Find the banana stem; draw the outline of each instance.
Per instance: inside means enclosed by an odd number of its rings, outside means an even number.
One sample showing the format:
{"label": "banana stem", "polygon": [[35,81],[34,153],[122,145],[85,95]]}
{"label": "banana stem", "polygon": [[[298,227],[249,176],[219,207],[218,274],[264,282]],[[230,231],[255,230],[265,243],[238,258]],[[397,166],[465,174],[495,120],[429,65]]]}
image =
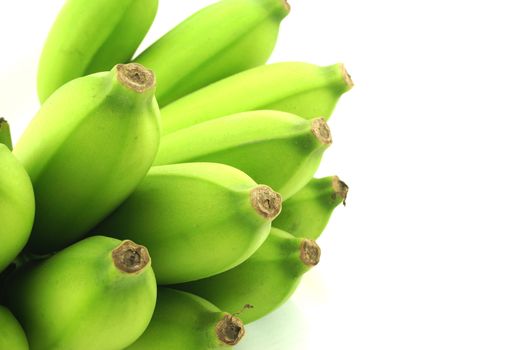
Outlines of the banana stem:
{"label": "banana stem", "polygon": [[6,119],[0,118],[0,143],[6,145],[11,151],[12,149],[12,142],[10,128],[8,123]]}

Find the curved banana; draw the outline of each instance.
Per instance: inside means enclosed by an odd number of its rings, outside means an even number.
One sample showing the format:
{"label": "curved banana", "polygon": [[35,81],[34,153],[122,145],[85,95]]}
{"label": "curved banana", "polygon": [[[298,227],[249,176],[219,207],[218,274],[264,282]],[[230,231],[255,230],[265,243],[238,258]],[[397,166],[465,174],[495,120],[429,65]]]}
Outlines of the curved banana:
{"label": "curved banana", "polygon": [[324,152],[332,142],[330,130],[323,118],[308,120],[288,113],[276,111],[252,111],[216,119],[187,128],[162,137],[160,148],[154,164],[159,165],[189,162],[213,162],[226,164],[239,169],[247,174],[257,182],[267,184],[277,191],[286,199],[307,183],[317,170]]}
{"label": "curved banana", "polygon": [[101,236],[87,238],[71,246],[42,262],[27,266],[18,272],[8,285],[7,303],[26,331],[31,350],[65,349],[86,350],[92,349],[105,350],[120,350],[133,343],[146,329],[155,309],[156,297],[156,283],[147,249],[130,241],[123,241]]}
{"label": "curved banana", "polygon": [[245,262],[233,269],[218,275],[197,281],[173,286],[175,288],[193,293],[208,300],[223,310],[233,313],[240,309],[240,305],[248,304],[254,307],[246,310],[238,316],[246,325],[268,314],[286,302],[295,291],[303,275],[312,267],[318,264],[321,251],[317,244],[313,240],[297,238],[283,231],[273,228],[267,240],[258,251]]}
{"label": "curved banana", "polygon": [[128,62],[131,58],[148,31],[157,12],[158,0],[92,0],[88,1],[80,0],[68,0],[57,17],[47,39],[40,59],[38,73],[38,92],[41,103],[45,101],[56,89],[73,79],[90,74],[109,70],[116,64]]}
{"label": "curved banana", "polygon": [[156,307],[153,318],[145,332],[136,342],[126,349],[131,350],[211,350],[223,347],[236,345],[243,338],[245,331],[243,323],[236,317],[222,311],[206,300],[192,294],[168,288],[159,287]]}
{"label": "curved banana", "polygon": [[236,74],[197,91],[178,100],[164,107],[161,112],[162,118],[163,134],[167,134],[202,122],[224,116],[247,111],[268,109],[289,112],[307,119],[319,117],[329,118],[341,95],[352,88],[353,84],[343,65],[339,64],[323,67],[306,63],[294,62],[286,62],[262,66]]}
{"label": "curved banana", "polygon": [[286,201],[283,204],[282,210],[279,216],[273,222],[273,226],[288,232],[297,237],[301,237],[316,240],[322,233],[328,223],[334,209],[341,203],[345,204],[348,191],[348,186],[336,176],[332,176],[318,179],[312,179],[308,184]]}
{"label": "curved banana", "polygon": [[27,339],[24,331],[16,319],[8,309],[1,305],[0,306],[0,349],[13,350],[29,350]]}
{"label": "curved banana", "polygon": [[128,238],[147,246],[153,258],[153,267],[159,284],[180,283],[210,276],[227,270],[239,264],[251,256],[265,240],[268,235],[272,220],[278,215],[281,208],[281,197],[267,186],[258,185],[248,176],[239,170],[222,164],[206,163],[191,163],[164,166],[152,168],[146,177],[131,196],[93,231],[119,238]]}
{"label": "curved banana", "polygon": [[160,138],[159,111],[154,95],[155,87],[155,78],[152,72],[137,64],[118,65],[110,72],[99,73],[74,80],[60,89],[47,100],[22,136],[14,151],[27,170],[34,185],[36,201],[36,214],[35,223],[28,247],[31,252],[44,253],[60,249],[80,238],[119,205],[133,190],[147,173],[157,152]]}
{"label": "curved banana", "polygon": [[35,201],[31,181],[26,171],[20,163],[10,151],[11,141],[8,122],[0,118],[0,233],[0,272],[6,268],[15,258],[25,246],[29,238],[34,220],[35,210]]}
{"label": "curved banana", "polygon": [[289,6],[286,0],[222,0],[199,11],[171,30],[134,60],[154,70],[158,79],[157,100],[163,106],[209,84],[239,72],[265,63],[274,49],[281,21],[289,12]]}

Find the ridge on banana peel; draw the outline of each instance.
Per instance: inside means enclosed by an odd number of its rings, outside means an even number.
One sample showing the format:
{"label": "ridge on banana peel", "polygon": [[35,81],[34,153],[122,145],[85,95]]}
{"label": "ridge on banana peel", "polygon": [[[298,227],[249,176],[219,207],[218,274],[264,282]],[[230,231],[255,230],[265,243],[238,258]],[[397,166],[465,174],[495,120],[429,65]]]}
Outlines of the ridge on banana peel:
{"label": "ridge on banana peel", "polygon": [[245,334],[245,329],[242,321],[237,317],[222,311],[203,298],[184,292],[164,287],[158,287],[158,294],[156,308],[152,319],[147,329],[139,339],[125,350],[179,349],[198,350],[210,350],[238,344]]}
{"label": "ridge on banana peel", "polygon": [[26,336],[24,331],[17,320],[9,310],[5,306],[0,305],[0,349],[13,350],[28,350],[29,348]]}
{"label": "ridge on banana peel", "polygon": [[170,287],[190,292],[205,298],[223,310],[233,313],[240,309],[240,305],[247,304],[253,306],[238,316],[244,323],[248,324],[269,314],[287,301],[297,288],[303,275],[313,267],[319,263],[321,251],[315,241],[295,237],[284,231],[272,227],[270,235],[264,244],[246,261],[235,268],[221,274],[200,280],[172,286]]}
{"label": "ridge on banana peel", "polygon": [[110,72],[98,73],[73,80],[55,92],[43,105],[22,136],[15,148],[14,152],[26,169],[33,183],[36,202],[36,213],[34,226],[28,245],[28,250],[33,253],[49,253],[60,249],[78,240],[119,205],[134,189],[147,173],[158,150],[160,134],[159,111],[154,95],[155,87],[155,76],[151,71],[136,63],[115,66]]}
{"label": "ridge on banana peel", "polygon": [[155,309],[156,297],[156,282],[147,249],[130,241],[123,241],[101,236],[96,236],[80,241],[45,260],[28,264],[17,271],[8,284],[6,303],[25,329],[31,350],[65,349],[86,350],[90,349],[107,350],[123,349],[134,342],[146,329]]}
{"label": "ridge on banana peel", "polygon": [[68,0],[57,17],[49,33],[40,58],[37,81],[39,98],[42,103],[57,89],[73,79],[94,73],[110,70],[114,65],[129,62],[152,24],[158,8],[158,0],[92,0],[88,1],[80,0]]}
{"label": "ridge on banana peel", "polygon": [[131,239],[148,247],[153,259],[153,266],[158,283],[162,285],[184,282],[206,277],[225,271],[241,263],[252,255],[266,239],[271,227],[271,221],[279,214],[281,207],[281,196],[266,185],[259,185],[242,171],[226,165],[211,163],[188,163],[153,167],[142,182],[121,206],[92,231],[96,234],[101,233],[121,239]]}
{"label": "ridge on banana peel", "polygon": [[286,0],[221,0],[197,12],[175,27],[138,56],[134,61],[149,67],[155,71],[158,81],[156,96],[160,106],[164,106],[190,93],[214,82],[250,68],[265,64],[274,49],[281,21],[286,17],[290,9]]}
{"label": "ridge on banana peel", "polygon": [[229,165],[241,170],[258,182],[269,185],[287,199],[309,181],[317,170],[324,152],[332,143],[331,132],[323,118],[308,120],[289,113],[274,111],[252,111],[216,119],[174,132],[162,137],[159,151],[154,164],[159,165],[192,162],[215,162]]}
{"label": "ridge on banana peel", "polygon": [[317,240],[327,225],[335,208],[342,203],[345,205],[348,192],[348,186],[336,176],[331,176],[318,179],[314,178],[304,187],[283,203],[282,210],[280,214],[273,223],[273,227],[278,228],[290,233],[295,236]]}
{"label": "ridge on banana peel", "polygon": [[0,118],[0,243],[0,273],[4,270],[16,257],[22,250],[28,241],[32,228],[35,212],[35,202],[32,184],[30,179],[22,164],[15,157],[11,151],[12,144],[9,125],[5,119]]}
{"label": "ridge on banana peel", "polygon": [[245,71],[224,79],[194,92],[162,108],[162,133],[165,135],[190,126],[216,118],[247,111],[260,110],[276,110],[295,114],[306,119],[321,117],[329,119],[341,95],[353,88],[353,83],[343,64],[337,64],[325,67],[299,62],[283,62],[261,66]]}

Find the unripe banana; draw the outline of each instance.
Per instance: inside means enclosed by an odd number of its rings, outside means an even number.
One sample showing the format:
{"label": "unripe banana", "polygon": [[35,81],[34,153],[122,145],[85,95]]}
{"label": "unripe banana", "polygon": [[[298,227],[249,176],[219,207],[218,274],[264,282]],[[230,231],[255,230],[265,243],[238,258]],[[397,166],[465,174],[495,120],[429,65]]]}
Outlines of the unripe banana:
{"label": "unripe banana", "polygon": [[315,240],[320,236],[328,223],[334,209],[340,204],[346,201],[348,190],[348,186],[336,176],[332,176],[318,179],[313,179],[304,187],[283,203],[283,207],[280,214],[273,223],[273,227],[286,231],[297,237],[307,238]]}
{"label": "unripe banana", "polygon": [[254,306],[238,315],[246,325],[268,314],[286,302],[296,289],[303,275],[312,267],[318,264],[321,251],[315,241],[295,237],[284,231],[273,228],[266,242],[246,261],[233,269],[218,275],[201,280],[173,286],[175,288],[187,291],[205,298],[224,311],[233,313],[240,309],[240,305],[247,304]]}
{"label": "unripe banana", "polygon": [[38,73],[38,92],[41,103],[45,101],[54,91],[69,81],[79,77],[98,72],[107,71],[117,64],[128,62],[131,58],[148,31],[157,12],[158,0],[68,0],[59,14],[49,34],[40,59]]}
{"label": "unripe banana", "polygon": [[11,350],[25,350],[29,349],[27,339],[24,331],[16,319],[8,309],[1,305],[0,306],[0,349]]}
{"label": "unripe banana", "polygon": [[157,167],[153,167],[132,195],[116,211],[94,230],[95,233],[104,233],[117,238],[128,238],[147,246],[153,258],[153,267],[159,284],[168,284],[184,282],[206,277],[225,271],[239,264],[251,256],[265,240],[269,233],[272,221],[279,213],[281,206],[281,197],[267,186],[258,185],[248,176],[239,170],[222,164],[206,163],[190,163]]}
{"label": "unripe banana", "polygon": [[330,130],[323,118],[308,120],[288,113],[276,111],[252,111],[216,119],[166,135],[162,139],[159,152],[154,163],[158,165],[188,162],[214,162],[226,164],[238,168],[259,183],[265,183],[287,198],[301,188],[312,178],[318,167],[324,152],[332,142]]}
{"label": "unripe banana", "polygon": [[156,295],[156,283],[147,249],[130,241],[123,241],[101,236],[87,238],[71,246],[42,262],[28,265],[18,272],[9,284],[7,295],[7,303],[24,328],[32,350],[62,349],[67,350],[120,350],[133,343],[146,329],[155,309]]}
{"label": "unripe banana", "polygon": [[175,100],[209,84],[244,70],[264,64],[271,54],[275,45],[281,20],[289,13],[289,6],[286,0],[222,0],[201,10],[177,26],[156,42],[138,57],[135,61],[149,67],[155,71],[158,81],[156,96],[161,107]]}
{"label": "unripe banana", "polygon": [[3,118],[0,118],[0,144],[2,144],[6,146],[9,150],[12,150],[12,141],[9,123]]}
{"label": "unripe banana", "polygon": [[319,117],[329,118],[337,102],[342,94],[351,89],[353,84],[343,65],[339,64],[323,67],[306,63],[292,62],[286,62],[257,67],[224,79],[184,97],[163,108],[161,112],[162,116],[163,134],[167,134],[205,121],[228,115],[247,111],[268,109],[289,112],[307,119]]}
{"label": "unripe banana", "polygon": [[163,287],[159,287],[156,308],[152,319],[145,333],[133,344],[126,350],[211,350],[236,345],[241,340],[245,333],[244,324],[236,317],[222,311],[206,300],[192,294]]}
{"label": "unripe banana", "polygon": [[155,78],[152,72],[137,64],[118,65],[110,72],[99,73],[77,79],[65,85],[48,99],[31,123],[16,146],[14,152],[28,171],[35,189],[36,205],[35,223],[28,247],[31,252],[42,253],[57,250],[79,239],[120,204],[133,190],[147,173],[158,150],[160,133],[158,106],[154,96]]}
{"label": "unripe banana", "polygon": [[35,210],[35,201],[31,181],[26,171],[10,150],[11,142],[8,123],[4,119],[0,118],[0,243],[0,272],[6,268],[9,264],[20,252],[26,244],[29,238],[34,220]]}

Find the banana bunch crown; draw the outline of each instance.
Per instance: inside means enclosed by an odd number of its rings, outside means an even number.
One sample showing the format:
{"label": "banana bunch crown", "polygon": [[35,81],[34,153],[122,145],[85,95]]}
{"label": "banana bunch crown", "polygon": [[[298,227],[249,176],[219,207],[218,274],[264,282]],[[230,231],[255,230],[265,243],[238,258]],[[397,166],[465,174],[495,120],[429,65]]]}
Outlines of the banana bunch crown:
{"label": "banana bunch crown", "polygon": [[334,140],[328,123],[340,98],[353,87],[353,81],[342,63],[324,66],[303,62],[267,63],[275,47],[282,23],[292,10],[287,0],[219,0],[193,14],[136,54],[158,11],[158,0],[66,0],[43,45],[38,67],[37,86],[40,108],[13,148],[9,123],[0,117],[0,304],[0,337],[0,350],[169,349],[208,350],[238,345],[245,335],[246,325],[271,313],[287,301],[296,290],[304,274],[320,263],[321,250],[316,241],[325,229],[335,208],[346,201],[348,186],[337,177],[313,178],[326,152]]}

